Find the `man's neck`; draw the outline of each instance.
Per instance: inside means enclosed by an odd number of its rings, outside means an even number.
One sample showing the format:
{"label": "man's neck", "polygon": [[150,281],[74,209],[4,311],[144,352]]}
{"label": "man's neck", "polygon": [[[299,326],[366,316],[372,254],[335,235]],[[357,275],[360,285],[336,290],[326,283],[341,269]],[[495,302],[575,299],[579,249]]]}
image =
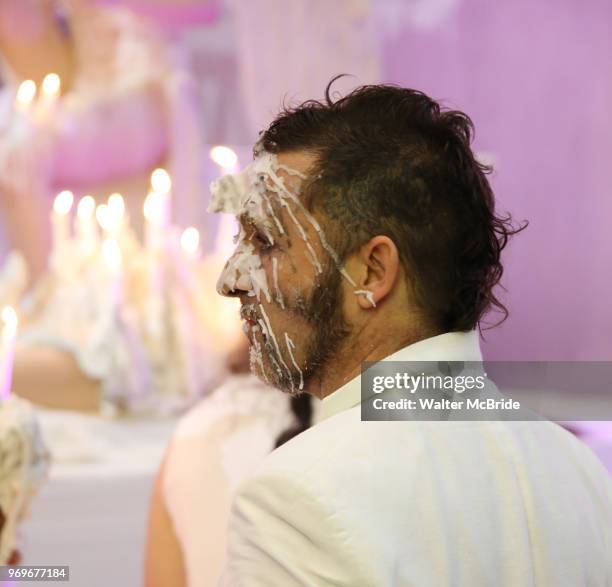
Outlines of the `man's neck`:
{"label": "man's neck", "polygon": [[378,337],[363,333],[356,337],[351,337],[351,341],[346,344],[328,364],[319,378],[310,382],[307,390],[310,394],[322,399],[330,395],[360,374],[363,363],[379,361],[403,348],[426,338],[431,335],[415,331],[409,331],[401,334],[380,332]]}

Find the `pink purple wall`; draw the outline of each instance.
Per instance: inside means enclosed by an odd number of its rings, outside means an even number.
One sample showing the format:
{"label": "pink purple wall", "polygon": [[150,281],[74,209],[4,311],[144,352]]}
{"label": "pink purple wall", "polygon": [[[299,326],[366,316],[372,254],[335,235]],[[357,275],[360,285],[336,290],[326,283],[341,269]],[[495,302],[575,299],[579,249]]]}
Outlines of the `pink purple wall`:
{"label": "pink purple wall", "polygon": [[[510,211],[517,220],[528,219],[531,226],[516,238],[506,252],[505,299],[511,313],[504,325],[486,333],[485,352],[489,358],[504,359],[612,360],[612,3],[608,0],[516,0],[501,2],[489,0],[412,0],[412,6],[443,17],[400,22],[373,30],[381,39],[383,80],[421,89],[450,106],[460,108],[472,116],[477,130],[476,149],[494,160],[496,171],[491,179],[502,211]],[[235,45],[231,26],[219,26],[230,17],[217,0],[153,4],[144,0],[102,0],[112,4],[126,4],[172,33],[186,25],[202,29],[198,47],[209,48],[193,57],[193,68],[201,83],[206,141],[240,144],[246,140],[240,94],[235,83]],[[389,7],[406,7],[401,0],[371,0],[374,13],[393,21]],[[232,108],[214,107],[214,94]]]}
{"label": "pink purple wall", "polygon": [[501,210],[509,210],[517,220],[529,219],[530,227],[517,237],[506,253],[505,298],[511,314],[506,323],[486,335],[485,354],[494,359],[611,360],[612,352],[612,2],[596,0],[587,3],[570,0],[492,2],[488,0],[462,0],[443,24],[428,30],[405,28],[395,38],[384,40],[384,80],[417,88],[471,114],[477,129],[476,149],[492,154],[497,168],[492,180]]}

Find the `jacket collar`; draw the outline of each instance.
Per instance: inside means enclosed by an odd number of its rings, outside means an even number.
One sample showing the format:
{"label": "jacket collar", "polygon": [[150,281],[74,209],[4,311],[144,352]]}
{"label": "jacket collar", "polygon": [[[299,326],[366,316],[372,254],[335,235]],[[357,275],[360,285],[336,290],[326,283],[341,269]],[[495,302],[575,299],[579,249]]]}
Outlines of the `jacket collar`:
{"label": "jacket collar", "polygon": [[[467,361],[482,362],[482,356],[479,341],[479,334],[477,330],[461,332],[451,332],[424,339],[403,348],[384,359],[386,361]],[[324,420],[336,414],[361,404],[361,376],[359,375],[331,394],[323,399],[321,403],[319,420]]]}

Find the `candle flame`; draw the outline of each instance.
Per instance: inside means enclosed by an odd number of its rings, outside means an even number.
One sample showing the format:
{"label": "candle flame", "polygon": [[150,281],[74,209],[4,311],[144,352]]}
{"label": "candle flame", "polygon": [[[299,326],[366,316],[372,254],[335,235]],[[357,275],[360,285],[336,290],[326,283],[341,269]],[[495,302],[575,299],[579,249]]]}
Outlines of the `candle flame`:
{"label": "candle flame", "polygon": [[19,86],[17,93],[16,100],[20,106],[27,106],[33,101],[37,91],[36,84],[33,80],[24,80]]}
{"label": "candle flame", "polygon": [[119,220],[124,217],[125,211],[125,203],[123,198],[121,194],[117,193],[114,193],[109,196],[107,205],[109,210],[112,214],[115,219]]}
{"label": "candle flame", "polygon": [[55,96],[59,94],[61,86],[61,81],[59,75],[55,73],[48,73],[44,78],[42,84],[42,90],[45,95],[50,96]]}
{"label": "candle flame", "polygon": [[74,200],[74,196],[72,192],[68,190],[64,190],[57,195],[54,201],[53,208],[55,213],[62,215],[65,215],[69,213],[72,207]]}
{"label": "candle flame", "polygon": [[183,250],[187,253],[192,255],[196,253],[199,245],[200,237],[199,233],[197,229],[193,227],[189,227],[184,230],[181,236],[180,242]]}
{"label": "candle flame", "polygon": [[106,239],[103,243],[102,248],[102,252],[104,259],[108,266],[112,269],[118,269],[121,265],[122,259],[122,255],[121,250],[116,240],[112,239]]}
{"label": "candle flame", "polygon": [[227,171],[233,169],[238,164],[238,157],[234,150],[229,147],[221,145],[213,147],[210,151],[210,156],[213,161],[222,168]]}
{"label": "candle flame", "polygon": [[1,319],[4,324],[5,331],[15,331],[18,323],[18,318],[17,314],[15,310],[12,306],[5,306],[2,310],[0,315]]}
{"label": "candle flame", "polygon": [[154,192],[163,193],[169,193],[171,189],[172,185],[171,178],[169,174],[165,169],[161,168],[157,168],[152,172],[151,177],[151,186]]}
{"label": "candle flame", "polygon": [[90,195],[84,195],[80,200],[77,209],[77,214],[79,218],[84,219],[90,218],[93,216],[95,209],[95,202],[94,198]]}

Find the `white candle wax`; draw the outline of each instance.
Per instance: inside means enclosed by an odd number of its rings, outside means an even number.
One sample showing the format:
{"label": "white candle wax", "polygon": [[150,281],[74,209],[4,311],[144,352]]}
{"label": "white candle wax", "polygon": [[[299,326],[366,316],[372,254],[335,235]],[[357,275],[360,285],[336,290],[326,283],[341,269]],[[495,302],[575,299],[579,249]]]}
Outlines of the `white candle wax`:
{"label": "white candle wax", "polygon": [[148,277],[148,292],[145,304],[147,320],[147,328],[151,336],[160,336],[164,315],[164,305],[165,301],[164,290],[165,273],[164,268],[164,255],[167,251],[167,234],[170,230],[171,216],[171,197],[170,193],[172,185],[170,176],[164,169],[158,168],[151,173],[151,189],[144,202],[143,209],[145,220],[145,245],[147,253]]}
{"label": "white candle wax", "polygon": [[59,76],[54,73],[50,73],[45,76],[42,83],[41,90],[35,109],[36,119],[40,122],[45,122],[53,117],[57,103],[59,99],[61,87],[61,81]]}
{"label": "white candle wax", "polygon": [[200,258],[200,249],[199,245],[200,241],[200,235],[197,229],[193,227],[189,227],[184,230],[180,239],[181,248],[188,259],[196,261]]}
{"label": "white candle wax", "polygon": [[163,194],[155,192],[150,192],[147,196],[144,203],[143,210],[145,221],[145,245],[148,251],[152,252],[161,250],[164,240],[164,231],[163,208],[164,204],[163,199]]}
{"label": "white candle wax", "polygon": [[102,243],[102,253],[108,280],[108,298],[111,304],[111,309],[116,309],[121,304],[123,287],[122,262],[122,255],[120,247],[115,239],[109,238]]}
{"label": "white candle wax", "polygon": [[146,220],[152,225],[151,245],[157,247],[163,248],[166,241],[166,234],[170,227],[171,223],[171,194],[172,182],[170,176],[166,170],[159,168],[153,171],[151,175],[151,190],[145,201],[144,210]]}
{"label": "white candle wax", "polygon": [[70,235],[69,214],[73,204],[74,198],[72,192],[66,190],[59,193],[54,200],[52,215],[53,254],[59,255],[63,254],[70,239]]}
{"label": "white candle wax", "polygon": [[107,205],[112,223],[111,228],[111,233],[113,237],[119,240],[125,224],[125,215],[126,209],[124,200],[121,194],[117,193],[114,193],[109,196]]}
{"label": "white candle wax", "polygon": [[88,256],[95,252],[98,242],[98,235],[95,216],[95,201],[93,197],[89,195],[85,195],[80,200],[77,209],[77,213],[75,221],[75,232],[81,256]]}
{"label": "white candle wax", "polygon": [[107,204],[100,204],[96,209],[96,218],[104,233],[105,238],[111,238],[115,240],[119,239],[119,234],[123,220],[123,215],[118,215],[117,210]]}
{"label": "white candle wax", "polygon": [[182,253],[182,257],[177,264],[176,262],[179,278],[190,297],[198,296],[197,278],[198,274],[198,268],[201,258],[201,253],[199,245],[200,241],[200,235],[198,230],[192,226],[184,230],[180,237],[180,250],[177,252]]}

